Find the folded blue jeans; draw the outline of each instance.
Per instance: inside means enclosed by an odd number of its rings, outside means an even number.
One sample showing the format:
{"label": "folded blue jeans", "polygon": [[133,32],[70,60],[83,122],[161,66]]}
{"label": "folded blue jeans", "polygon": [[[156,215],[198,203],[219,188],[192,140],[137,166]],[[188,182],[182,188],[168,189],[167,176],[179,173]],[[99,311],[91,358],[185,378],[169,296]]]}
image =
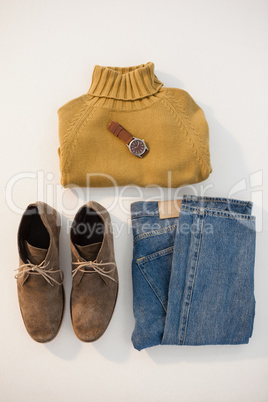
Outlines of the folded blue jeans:
{"label": "folded blue jeans", "polygon": [[247,344],[252,334],[255,311],[254,282],[255,240],[256,236],[255,225],[255,217],[251,215],[252,209],[252,202],[222,198],[191,196],[184,195],[181,201],[179,216],[161,219],[159,215],[158,201],[139,201],[131,204],[131,215],[134,243],[132,269],[133,293],[133,307],[135,323],[132,339],[133,346],[138,350],[158,345],[210,345]]}

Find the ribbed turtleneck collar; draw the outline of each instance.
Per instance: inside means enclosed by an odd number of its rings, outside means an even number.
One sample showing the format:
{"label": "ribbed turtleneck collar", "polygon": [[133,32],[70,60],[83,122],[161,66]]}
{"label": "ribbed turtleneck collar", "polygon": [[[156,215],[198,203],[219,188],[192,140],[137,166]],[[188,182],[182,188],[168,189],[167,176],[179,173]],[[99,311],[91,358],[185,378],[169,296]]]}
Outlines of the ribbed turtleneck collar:
{"label": "ribbed turtleneck collar", "polygon": [[105,67],[97,65],[95,67],[93,73],[91,86],[88,92],[90,95],[99,97],[110,98],[120,100],[135,100],[150,96],[158,92],[163,85],[154,74],[154,64],[151,62],[148,63],[129,67]]}

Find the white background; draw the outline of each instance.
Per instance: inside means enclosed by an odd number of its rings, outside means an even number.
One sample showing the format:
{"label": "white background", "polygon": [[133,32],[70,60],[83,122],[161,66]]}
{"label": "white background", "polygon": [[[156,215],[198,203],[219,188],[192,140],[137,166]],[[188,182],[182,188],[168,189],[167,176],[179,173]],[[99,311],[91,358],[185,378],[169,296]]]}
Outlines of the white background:
{"label": "white background", "polygon": [[[268,2],[263,0],[187,1],[129,0],[45,0],[0,0],[1,103],[0,108],[1,156],[1,246],[0,307],[1,311],[0,352],[1,375],[0,384],[1,401],[149,401],[261,402],[268,401],[268,289],[267,250],[268,246],[267,219],[267,140]],[[258,227],[255,274],[256,315],[253,336],[248,345],[189,347],[161,346],[138,352],[132,346],[130,339],[134,324],[132,309],[131,271],[132,241],[129,223],[129,205],[133,201],[159,195],[152,190],[130,190],[116,195],[112,189],[97,189],[74,191],[61,188],[57,149],[59,145],[57,109],[68,101],[88,91],[94,65],[127,66],[149,62],[155,62],[155,74],[166,86],[186,89],[204,110],[210,127],[210,146],[213,172],[208,180],[193,187],[181,189],[179,194],[193,193],[254,200]],[[121,232],[115,234],[115,248],[120,278],[120,292],[112,321],[101,339],[91,344],[80,343],[72,331],[68,306],[71,284],[68,228],[78,207],[90,199],[96,200],[109,209],[113,223]],[[18,263],[16,231],[25,206],[39,199],[48,202],[63,214],[63,224],[61,234],[61,266],[65,272],[66,308],[62,327],[57,337],[49,344],[38,344],[29,337],[23,325],[17,300],[16,283],[13,275]],[[174,191],[165,191],[165,199],[174,196]],[[123,202],[125,210],[119,205],[118,200]]]}

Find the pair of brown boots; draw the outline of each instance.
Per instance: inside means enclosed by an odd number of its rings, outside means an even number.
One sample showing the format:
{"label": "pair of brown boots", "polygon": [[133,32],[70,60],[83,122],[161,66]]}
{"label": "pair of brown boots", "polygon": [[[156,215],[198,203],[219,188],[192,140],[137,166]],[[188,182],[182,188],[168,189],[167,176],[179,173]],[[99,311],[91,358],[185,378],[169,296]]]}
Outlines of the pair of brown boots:
{"label": "pair of brown boots", "polygon": [[[71,318],[74,331],[77,337],[83,342],[91,342],[100,338],[108,326],[115,307],[118,290],[118,275],[114,252],[112,225],[108,211],[102,206],[96,202],[90,201],[79,209],[73,220],[70,233],[70,241],[72,257],[72,275],[73,279],[70,303]],[[64,310],[64,303],[63,272],[59,267],[59,235],[61,218],[57,211],[45,203],[41,202],[36,202],[27,207],[21,219],[18,232],[19,266],[16,277],[19,303],[25,327],[32,338],[38,342],[49,342],[57,335],[62,321]]]}

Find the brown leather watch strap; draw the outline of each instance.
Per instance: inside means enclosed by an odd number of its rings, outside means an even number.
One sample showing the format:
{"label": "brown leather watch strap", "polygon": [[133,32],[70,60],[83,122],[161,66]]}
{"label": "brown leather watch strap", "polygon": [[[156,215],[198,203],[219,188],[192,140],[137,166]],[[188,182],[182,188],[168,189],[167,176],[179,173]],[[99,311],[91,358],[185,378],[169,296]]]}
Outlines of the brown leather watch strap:
{"label": "brown leather watch strap", "polygon": [[148,147],[143,154],[140,156],[144,157],[149,151]]}
{"label": "brown leather watch strap", "polygon": [[132,141],[134,137],[118,123],[112,120],[108,126],[108,129],[116,136],[127,144],[128,144]]}

